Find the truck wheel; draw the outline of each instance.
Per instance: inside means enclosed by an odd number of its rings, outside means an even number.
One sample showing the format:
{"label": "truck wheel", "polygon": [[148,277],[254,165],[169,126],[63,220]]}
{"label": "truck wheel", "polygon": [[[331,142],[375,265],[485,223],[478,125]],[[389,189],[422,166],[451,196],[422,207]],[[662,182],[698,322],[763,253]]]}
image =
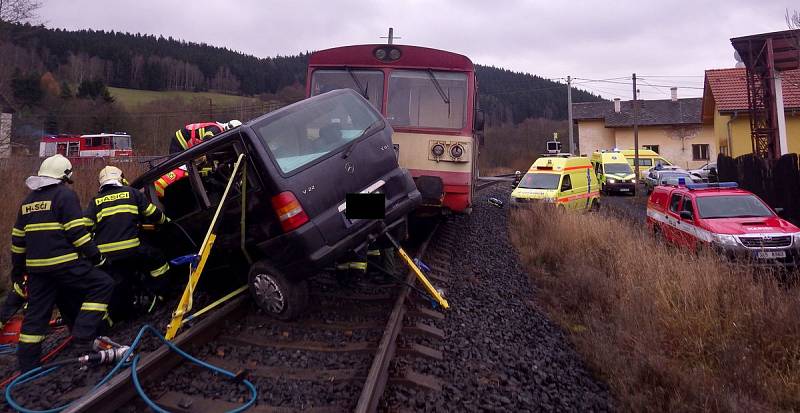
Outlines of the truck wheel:
{"label": "truck wheel", "polygon": [[269,315],[280,320],[292,320],[302,313],[308,303],[308,285],[305,280],[292,282],[280,271],[267,262],[256,262],[251,268],[248,277],[248,286],[251,294],[258,306]]}

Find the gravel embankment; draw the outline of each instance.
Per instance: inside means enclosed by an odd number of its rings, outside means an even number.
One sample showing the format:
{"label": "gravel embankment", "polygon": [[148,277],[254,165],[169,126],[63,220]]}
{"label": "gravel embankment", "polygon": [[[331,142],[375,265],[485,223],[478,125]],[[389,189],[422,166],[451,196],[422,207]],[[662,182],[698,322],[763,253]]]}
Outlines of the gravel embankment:
{"label": "gravel embankment", "polygon": [[443,382],[442,392],[416,391],[406,387],[390,386],[381,408],[390,411],[410,409],[420,411],[613,411],[613,402],[606,385],[594,378],[560,329],[546,317],[536,301],[536,291],[518,260],[517,254],[508,237],[508,208],[500,209],[487,204],[490,195],[503,200],[508,200],[509,190],[498,186],[478,193],[473,213],[469,216],[453,216],[448,224],[461,228],[454,240],[450,265],[451,277],[445,288],[452,307],[446,314],[446,319],[435,324],[446,332],[447,340],[439,345],[444,355],[444,361],[410,360],[414,370],[440,378]]}

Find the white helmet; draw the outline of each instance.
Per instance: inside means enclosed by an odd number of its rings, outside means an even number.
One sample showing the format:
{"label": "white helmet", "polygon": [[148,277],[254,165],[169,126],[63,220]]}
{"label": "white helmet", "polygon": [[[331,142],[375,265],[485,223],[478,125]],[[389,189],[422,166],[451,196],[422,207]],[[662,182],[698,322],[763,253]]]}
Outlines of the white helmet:
{"label": "white helmet", "polygon": [[42,163],[37,174],[39,177],[49,177],[51,178],[69,181],[72,175],[72,166],[70,161],[60,154],[56,154],[45,159]]}
{"label": "white helmet", "polygon": [[114,166],[106,166],[99,171],[98,179],[100,186],[102,186],[111,183],[118,183],[122,184],[124,177],[123,171]]}
{"label": "white helmet", "polygon": [[230,121],[224,124],[224,130],[228,130],[233,129],[242,125],[242,122],[238,121],[240,120],[231,120]]}

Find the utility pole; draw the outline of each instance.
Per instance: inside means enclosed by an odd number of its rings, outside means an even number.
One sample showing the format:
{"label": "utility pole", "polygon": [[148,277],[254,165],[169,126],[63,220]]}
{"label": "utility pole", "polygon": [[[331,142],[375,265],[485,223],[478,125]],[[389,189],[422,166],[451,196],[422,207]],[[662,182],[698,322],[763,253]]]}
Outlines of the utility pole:
{"label": "utility pole", "polygon": [[386,39],[387,39],[387,43],[390,45],[394,43],[392,42],[396,39],[401,39],[401,37],[395,37],[393,33],[393,29],[391,26],[389,29],[388,36],[382,36],[379,38]]}
{"label": "utility pole", "polygon": [[209,100],[209,120],[210,122],[213,118],[213,101],[210,97]]}
{"label": "utility pole", "polygon": [[573,136],[573,116],[572,103],[571,80],[571,76],[568,76],[567,79],[568,92],[567,96],[568,100],[568,136],[569,140],[570,154],[575,155],[576,153],[575,148],[575,144]]}
{"label": "utility pole", "polygon": [[638,138],[638,111],[637,88],[636,75],[634,72],[632,75],[633,99],[632,103],[633,105],[633,123],[634,145],[634,171],[635,173],[634,182],[638,182],[640,177],[639,147]]}

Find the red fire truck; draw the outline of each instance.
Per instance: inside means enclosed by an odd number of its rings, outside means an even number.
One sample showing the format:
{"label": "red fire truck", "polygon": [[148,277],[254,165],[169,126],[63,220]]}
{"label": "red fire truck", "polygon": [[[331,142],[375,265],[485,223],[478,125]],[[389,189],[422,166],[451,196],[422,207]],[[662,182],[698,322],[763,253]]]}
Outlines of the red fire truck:
{"label": "red fire truck", "polygon": [[101,134],[79,135],[49,135],[41,138],[39,153],[40,157],[47,157],[57,154],[61,154],[69,158],[74,158],[123,157],[128,157],[133,155],[131,143],[131,136],[124,133],[99,133]]}

